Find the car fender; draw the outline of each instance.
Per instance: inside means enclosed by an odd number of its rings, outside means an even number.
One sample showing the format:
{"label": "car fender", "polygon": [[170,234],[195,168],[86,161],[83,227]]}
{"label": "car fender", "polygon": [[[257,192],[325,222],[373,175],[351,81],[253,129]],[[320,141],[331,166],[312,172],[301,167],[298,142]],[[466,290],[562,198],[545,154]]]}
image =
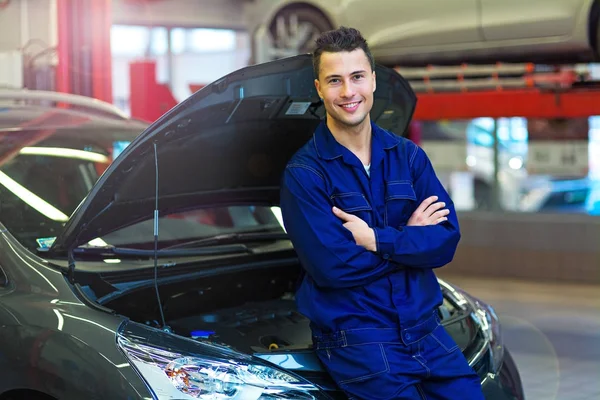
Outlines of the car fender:
{"label": "car fender", "polygon": [[0,378],[0,394],[13,390],[30,390],[40,392],[62,400],[79,399],[128,399],[132,400],[151,396],[140,379],[132,369],[123,355],[120,363],[116,364],[84,341],[58,330],[30,326],[16,325],[0,327],[0,369],[4,372]]}

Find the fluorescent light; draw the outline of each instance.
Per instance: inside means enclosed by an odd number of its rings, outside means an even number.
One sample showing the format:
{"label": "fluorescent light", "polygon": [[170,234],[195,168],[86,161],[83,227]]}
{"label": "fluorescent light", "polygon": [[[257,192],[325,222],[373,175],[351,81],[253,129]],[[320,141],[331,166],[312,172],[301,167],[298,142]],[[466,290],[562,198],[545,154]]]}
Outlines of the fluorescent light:
{"label": "fluorescent light", "polygon": [[119,259],[105,259],[103,260],[105,263],[112,264],[116,264],[121,263],[121,260]]}
{"label": "fluorescent light", "polygon": [[66,148],[44,147],[25,147],[20,150],[20,154],[29,155],[38,155],[79,159],[94,162],[107,163],[110,161],[107,156],[98,153],[87,151]]}
{"label": "fluorescent light", "polygon": [[69,217],[53,206],[21,185],[5,174],[0,171],[0,183],[15,195],[31,207],[43,215],[52,220],[60,222],[66,222],[69,218]]}
{"label": "fluorescent light", "polygon": [[107,243],[100,238],[96,238],[88,242],[88,243],[90,246],[101,247],[105,247],[109,246]]}
{"label": "fluorescent light", "polygon": [[278,222],[283,229],[285,231],[286,231],[285,228],[281,210],[280,207],[274,206],[270,208],[272,209],[271,210],[275,216]]}

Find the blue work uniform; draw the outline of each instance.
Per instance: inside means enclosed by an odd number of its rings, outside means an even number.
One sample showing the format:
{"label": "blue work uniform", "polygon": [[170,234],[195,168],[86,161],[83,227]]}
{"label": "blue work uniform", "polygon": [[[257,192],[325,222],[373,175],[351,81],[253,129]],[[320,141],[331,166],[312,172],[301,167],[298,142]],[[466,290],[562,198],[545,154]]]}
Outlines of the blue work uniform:
{"label": "blue work uniform", "polygon": [[[372,123],[371,163],[368,170],[354,154],[336,141],[326,124],[322,121],[312,137],[289,161],[282,178],[281,207],[284,224],[294,245],[305,273],[296,294],[298,310],[310,320],[317,354],[338,385],[352,398],[368,399],[407,398],[482,399],[480,381],[453,340],[440,324],[437,309],[442,303],[442,293],[433,269],[444,266],[452,260],[460,238],[459,224],[452,200],[436,176],[428,158],[422,149],[409,140],[393,134]],[[451,211],[446,222],[430,226],[406,226],[408,219],[423,200],[434,195]],[[372,252],[356,244],[351,233],[332,212],[333,205],[364,220],[375,232],[377,250]],[[440,390],[445,392],[445,397],[439,397]]]}

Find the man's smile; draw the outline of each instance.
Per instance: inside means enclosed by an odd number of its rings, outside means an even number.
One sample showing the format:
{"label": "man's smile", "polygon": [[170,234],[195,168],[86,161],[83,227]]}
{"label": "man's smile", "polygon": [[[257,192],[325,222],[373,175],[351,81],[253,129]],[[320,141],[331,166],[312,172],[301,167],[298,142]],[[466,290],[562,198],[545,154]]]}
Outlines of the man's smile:
{"label": "man's smile", "polygon": [[358,101],[354,102],[342,104],[338,105],[342,108],[347,111],[353,111],[357,109],[361,102],[362,101]]}

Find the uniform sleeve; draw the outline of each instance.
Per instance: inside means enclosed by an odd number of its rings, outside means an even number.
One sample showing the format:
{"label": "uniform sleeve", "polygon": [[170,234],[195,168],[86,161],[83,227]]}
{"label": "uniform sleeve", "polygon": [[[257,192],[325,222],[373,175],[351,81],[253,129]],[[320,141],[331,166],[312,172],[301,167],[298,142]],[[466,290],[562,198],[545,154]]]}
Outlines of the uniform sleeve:
{"label": "uniform sleeve", "polygon": [[356,244],[350,231],[343,227],[343,222],[332,213],[333,204],[325,189],[325,182],[319,172],[308,166],[297,165],[286,168],[283,176],[281,192],[281,209],[285,228],[291,239],[301,262],[307,273],[320,288],[342,288],[364,285],[398,268],[398,266],[384,259],[379,255]]}
{"label": "uniform sleeve", "polygon": [[407,267],[420,268],[434,268],[441,267],[452,261],[461,236],[458,220],[453,202],[436,175],[429,159],[423,150],[416,145],[411,157],[411,171],[413,178],[413,184],[417,198],[417,205],[430,196],[438,196],[438,201],[445,202],[449,211],[448,220],[440,224],[428,226],[407,226],[397,229],[391,227],[375,228],[377,243],[377,252],[385,257],[386,255],[396,262]]}

